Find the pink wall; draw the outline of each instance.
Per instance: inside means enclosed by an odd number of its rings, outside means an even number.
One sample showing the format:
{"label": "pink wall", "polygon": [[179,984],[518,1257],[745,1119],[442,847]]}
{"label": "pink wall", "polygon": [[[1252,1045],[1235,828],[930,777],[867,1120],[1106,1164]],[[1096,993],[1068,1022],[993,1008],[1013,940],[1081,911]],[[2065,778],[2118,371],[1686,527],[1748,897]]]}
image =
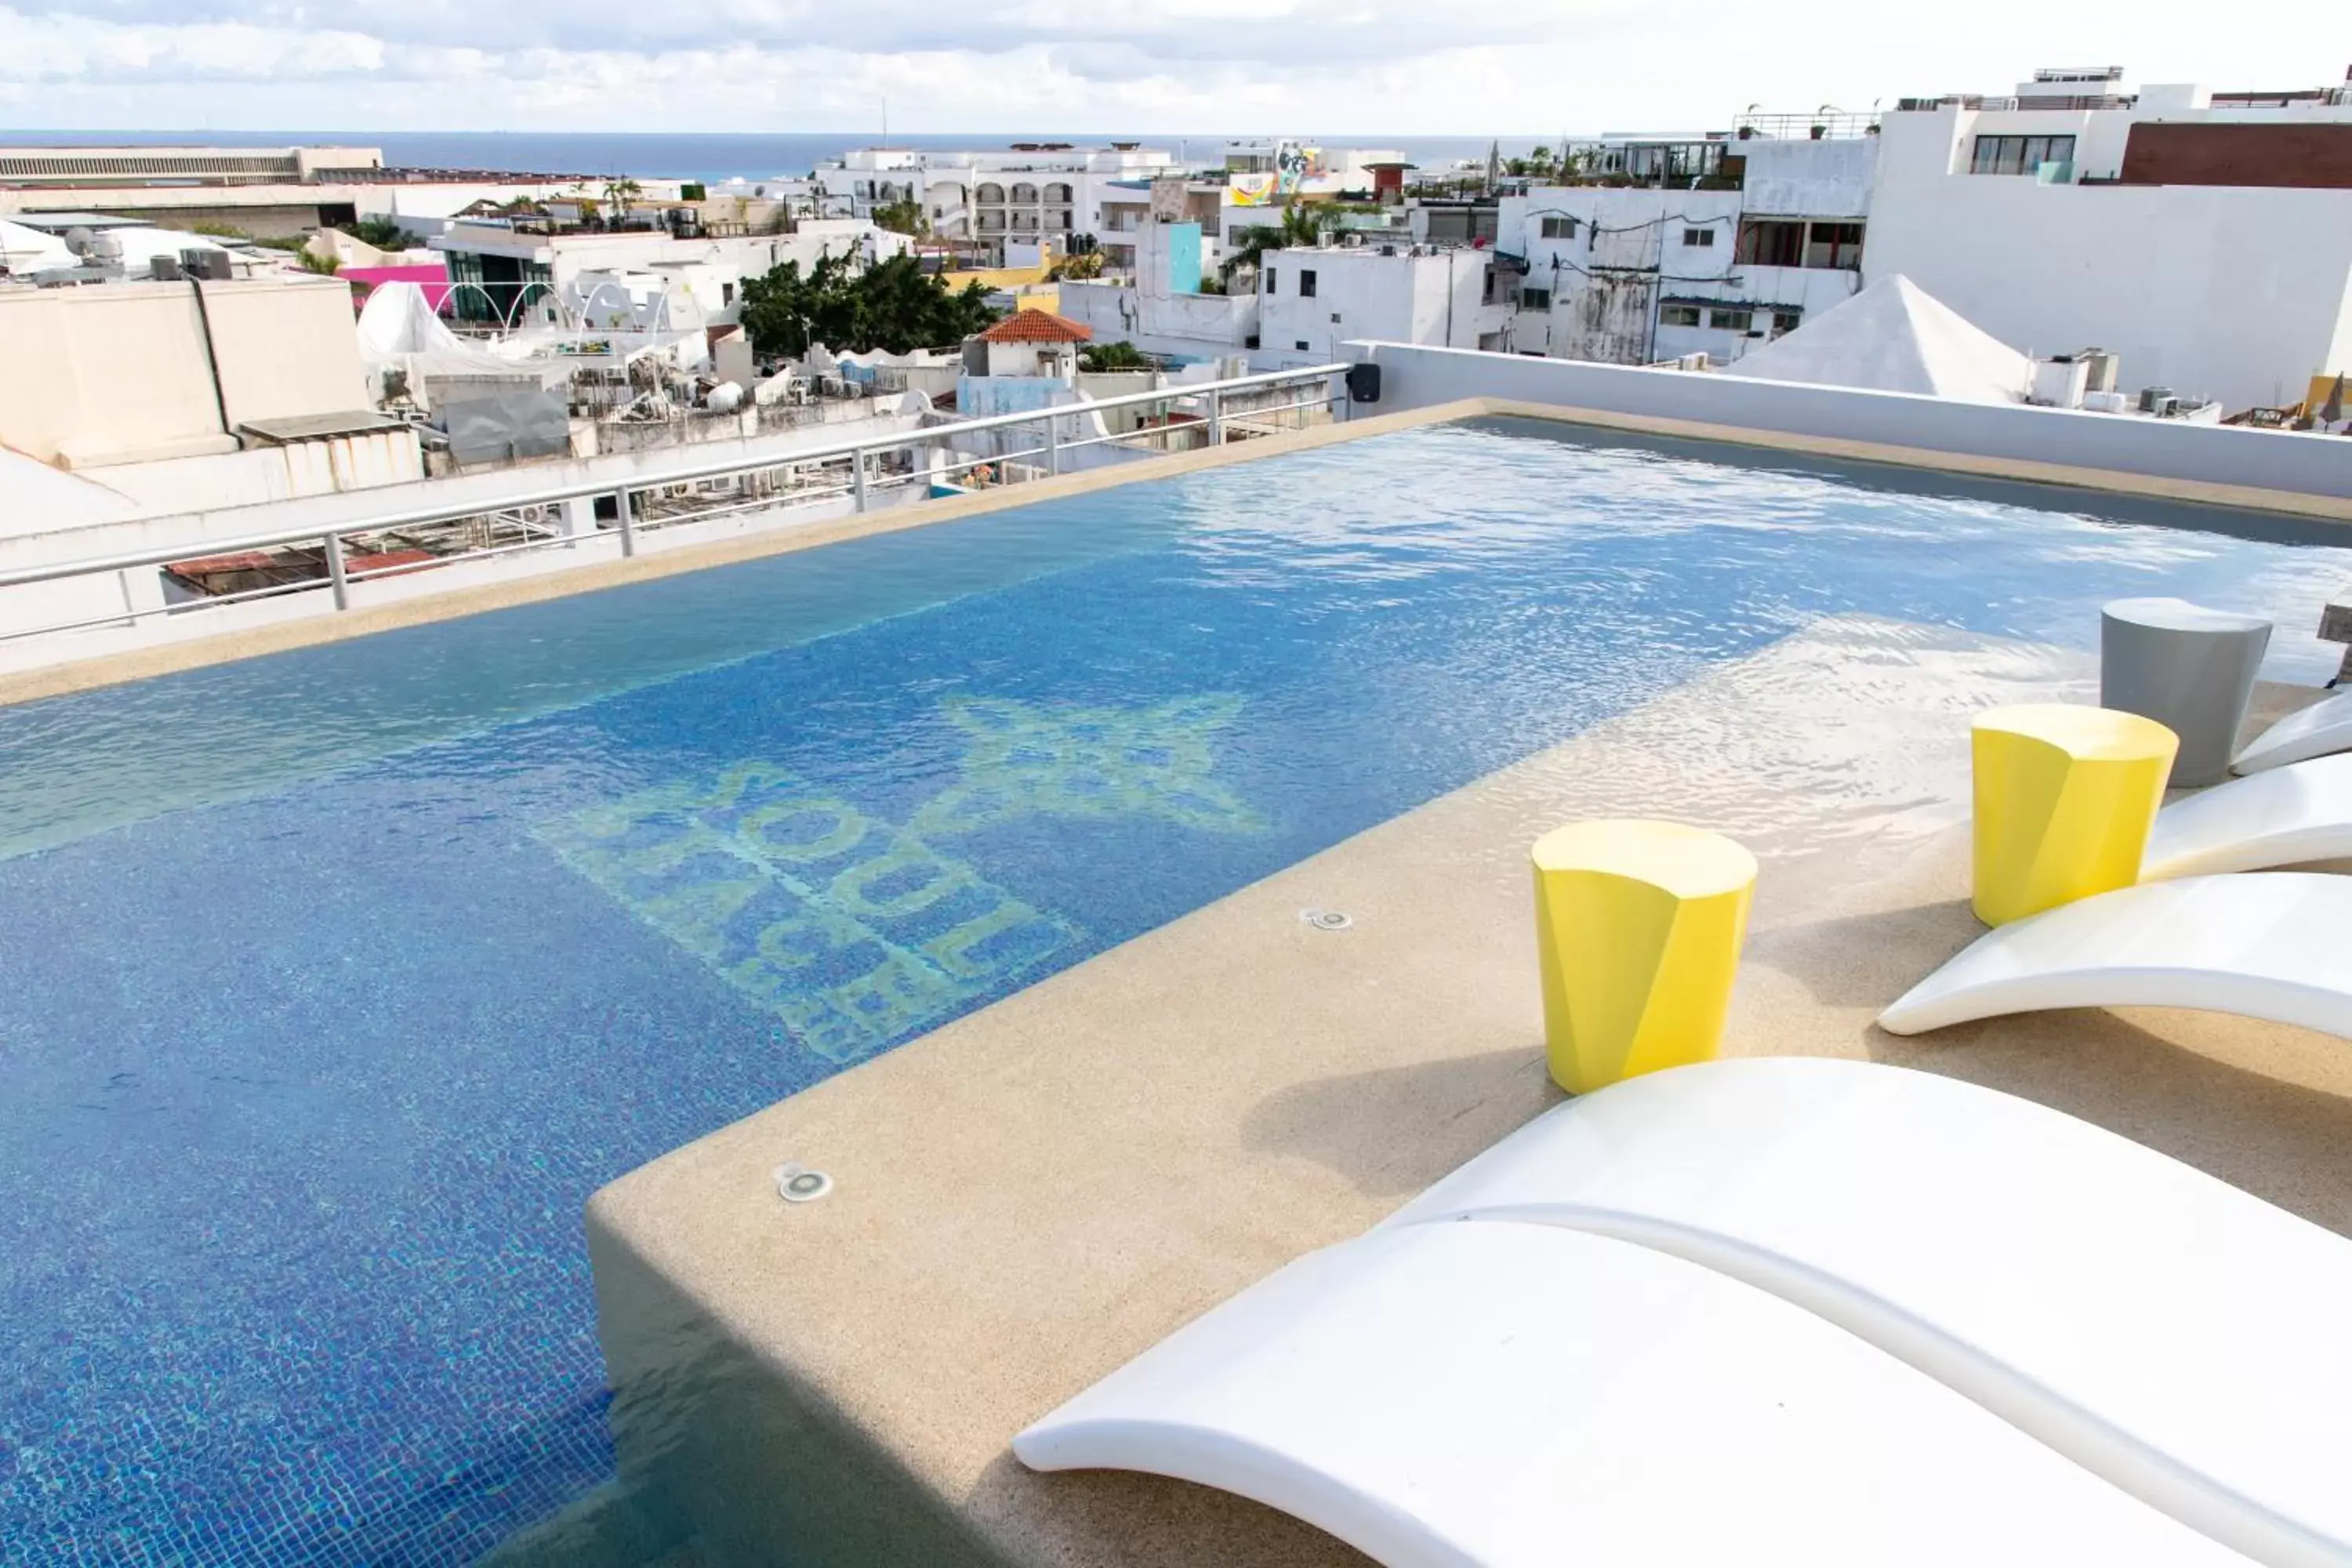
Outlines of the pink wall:
{"label": "pink wall", "polygon": [[343,267],[336,275],[350,282],[373,287],[388,281],[407,281],[420,285],[430,306],[436,311],[443,310],[450,291],[446,264],[436,263],[428,265],[370,267]]}

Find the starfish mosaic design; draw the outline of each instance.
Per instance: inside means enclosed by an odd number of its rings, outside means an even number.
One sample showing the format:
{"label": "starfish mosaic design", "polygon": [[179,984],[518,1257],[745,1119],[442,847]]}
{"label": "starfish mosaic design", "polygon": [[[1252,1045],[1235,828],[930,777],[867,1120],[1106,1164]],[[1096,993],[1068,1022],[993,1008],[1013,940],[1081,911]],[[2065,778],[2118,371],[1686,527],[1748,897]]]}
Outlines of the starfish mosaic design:
{"label": "starfish mosaic design", "polygon": [[961,699],[943,704],[943,714],[965,734],[966,750],[959,780],[919,810],[912,828],[926,835],[968,832],[997,819],[1029,813],[1076,817],[1146,816],[1213,832],[1263,831],[1265,820],[1214,774],[1214,741],[1244,706],[1239,695],[1200,695],[1135,709],[1084,708],[1000,699]]}

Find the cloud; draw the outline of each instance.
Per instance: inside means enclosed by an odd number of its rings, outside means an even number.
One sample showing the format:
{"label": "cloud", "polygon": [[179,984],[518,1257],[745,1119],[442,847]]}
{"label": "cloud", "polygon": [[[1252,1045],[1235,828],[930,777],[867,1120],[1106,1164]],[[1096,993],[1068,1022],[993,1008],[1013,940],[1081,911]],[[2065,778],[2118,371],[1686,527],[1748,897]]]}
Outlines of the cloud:
{"label": "cloud", "polygon": [[1924,12],[1887,9],[1880,0],[1791,0],[1736,27],[1627,0],[1530,0],[1468,14],[1424,0],[1165,0],[1152,5],[1073,6],[1065,0],[585,0],[531,5],[475,0],[0,0],[0,100],[9,120],[64,127],[371,130],[796,131],[876,125],[887,96],[894,128],[924,132],[1295,131],[1310,134],[1518,134],[1719,126],[1750,102],[1792,110],[1952,90],[2000,91],[2038,62],[2123,58],[2140,79],[2304,84],[2341,34],[2319,0],[2275,0],[2260,28],[2212,29],[2210,7],[2182,0],[2082,0],[2055,10],[2033,0],[1981,0],[1958,35]]}

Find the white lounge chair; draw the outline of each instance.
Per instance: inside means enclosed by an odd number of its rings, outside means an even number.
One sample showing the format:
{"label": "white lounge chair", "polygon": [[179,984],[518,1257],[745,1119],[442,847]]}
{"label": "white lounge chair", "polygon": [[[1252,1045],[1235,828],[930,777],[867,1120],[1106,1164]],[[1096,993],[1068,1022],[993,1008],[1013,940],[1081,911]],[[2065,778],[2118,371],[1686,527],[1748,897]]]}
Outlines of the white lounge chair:
{"label": "white lounge chair", "polygon": [[1633,1079],[1548,1114],[1434,1186],[1386,1223],[1394,1227],[1459,1219],[1559,1226],[1634,1242],[1699,1263],[1801,1305],[1906,1361],[2143,1500],[2263,1562],[2345,1563],[2352,1552],[2352,1242],[2149,1149],[2035,1103],[1939,1076],[1852,1061],[1764,1059],[1724,1062]]}
{"label": "white lounge chair", "polygon": [[2352,690],[2315,702],[2283,718],[2242,749],[2231,763],[2232,772],[2246,774],[2352,749]]}
{"label": "white lounge chair", "polygon": [[2143,881],[2271,868],[2352,857],[2352,754],[2317,758],[2236,779],[2169,805],[2157,814],[2140,871]]}
{"label": "white lounge chair", "polygon": [[[1446,1179],[1368,1236],[1300,1261],[1157,1346],[1021,1435],[1014,1451],[1035,1468],[1108,1466],[1153,1470],[1241,1492],[1308,1519],[1390,1564],[2079,1561],[2133,1562],[2214,1550],[2278,1565],[2352,1563],[2352,1352],[2341,1326],[2352,1306],[2352,1244],[2137,1145],[2045,1109],[1948,1079],[1867,1064],[1783,1059],[1709,1063],[1638,1078],[1561,1106]],[[2031,1464],[1973,1419],[1989,1413],[2039,1451]]]}
{"label": "white lounge chair", "polygon": [[2352,930],[2352,879],[2319,873],[2277,872],[2160,880],[2095,896],[2005,925],[1980,938],[1884,1010],[1877,1023],[1892,1033],[1908,1035],[2004,1014],[2069,1007],[2165,1006],[2238,1014],[2352,1037],[2352,966],[2343,956],[2344,932]]}
{"label": "white lounge chair", "polygon": [[1733,1563],[1768,1568],[1924,1568],[1928,1565],[2233,1564],[2247,1560],[2109,1486],[1974,1404],[1795,1306],[1702,1268],[1642,1247],[1541,1226],[1478,1223],[1386,1227],[1299,1259],[1164,1341],[1018,1436],[1013,1451],[1032,1469],[1128,1468],[1171,1476],[1251,1497],[1317,1525],[1391,1568],[1675,1568]]}

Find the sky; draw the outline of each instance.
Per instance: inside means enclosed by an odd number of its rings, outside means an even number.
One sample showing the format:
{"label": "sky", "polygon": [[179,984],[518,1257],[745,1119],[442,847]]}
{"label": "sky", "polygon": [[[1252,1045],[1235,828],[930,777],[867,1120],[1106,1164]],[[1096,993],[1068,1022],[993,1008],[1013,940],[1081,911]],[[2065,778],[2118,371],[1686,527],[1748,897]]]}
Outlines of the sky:
{"label": "sky", "polygon": [[2352,59],[2352,13],[2339,1],[2280,0],[2241,14],[2208,0],[1974,0],[1958,7],[1900,0],[1780,0],[1771,6],[1704,9],[1639,0],[1521,0],[1467,5],[1409,0],[0,0],[0,125],[17,129],[834,132],[870,129],[919,133],[1364,130],[1397,135],[1532,135],[1715,127],[1748,108],[1797,112],[1954,91],[2003,92],[2037,65],[2124,64],[2132,80],[2275,89],[2343,80]]}

